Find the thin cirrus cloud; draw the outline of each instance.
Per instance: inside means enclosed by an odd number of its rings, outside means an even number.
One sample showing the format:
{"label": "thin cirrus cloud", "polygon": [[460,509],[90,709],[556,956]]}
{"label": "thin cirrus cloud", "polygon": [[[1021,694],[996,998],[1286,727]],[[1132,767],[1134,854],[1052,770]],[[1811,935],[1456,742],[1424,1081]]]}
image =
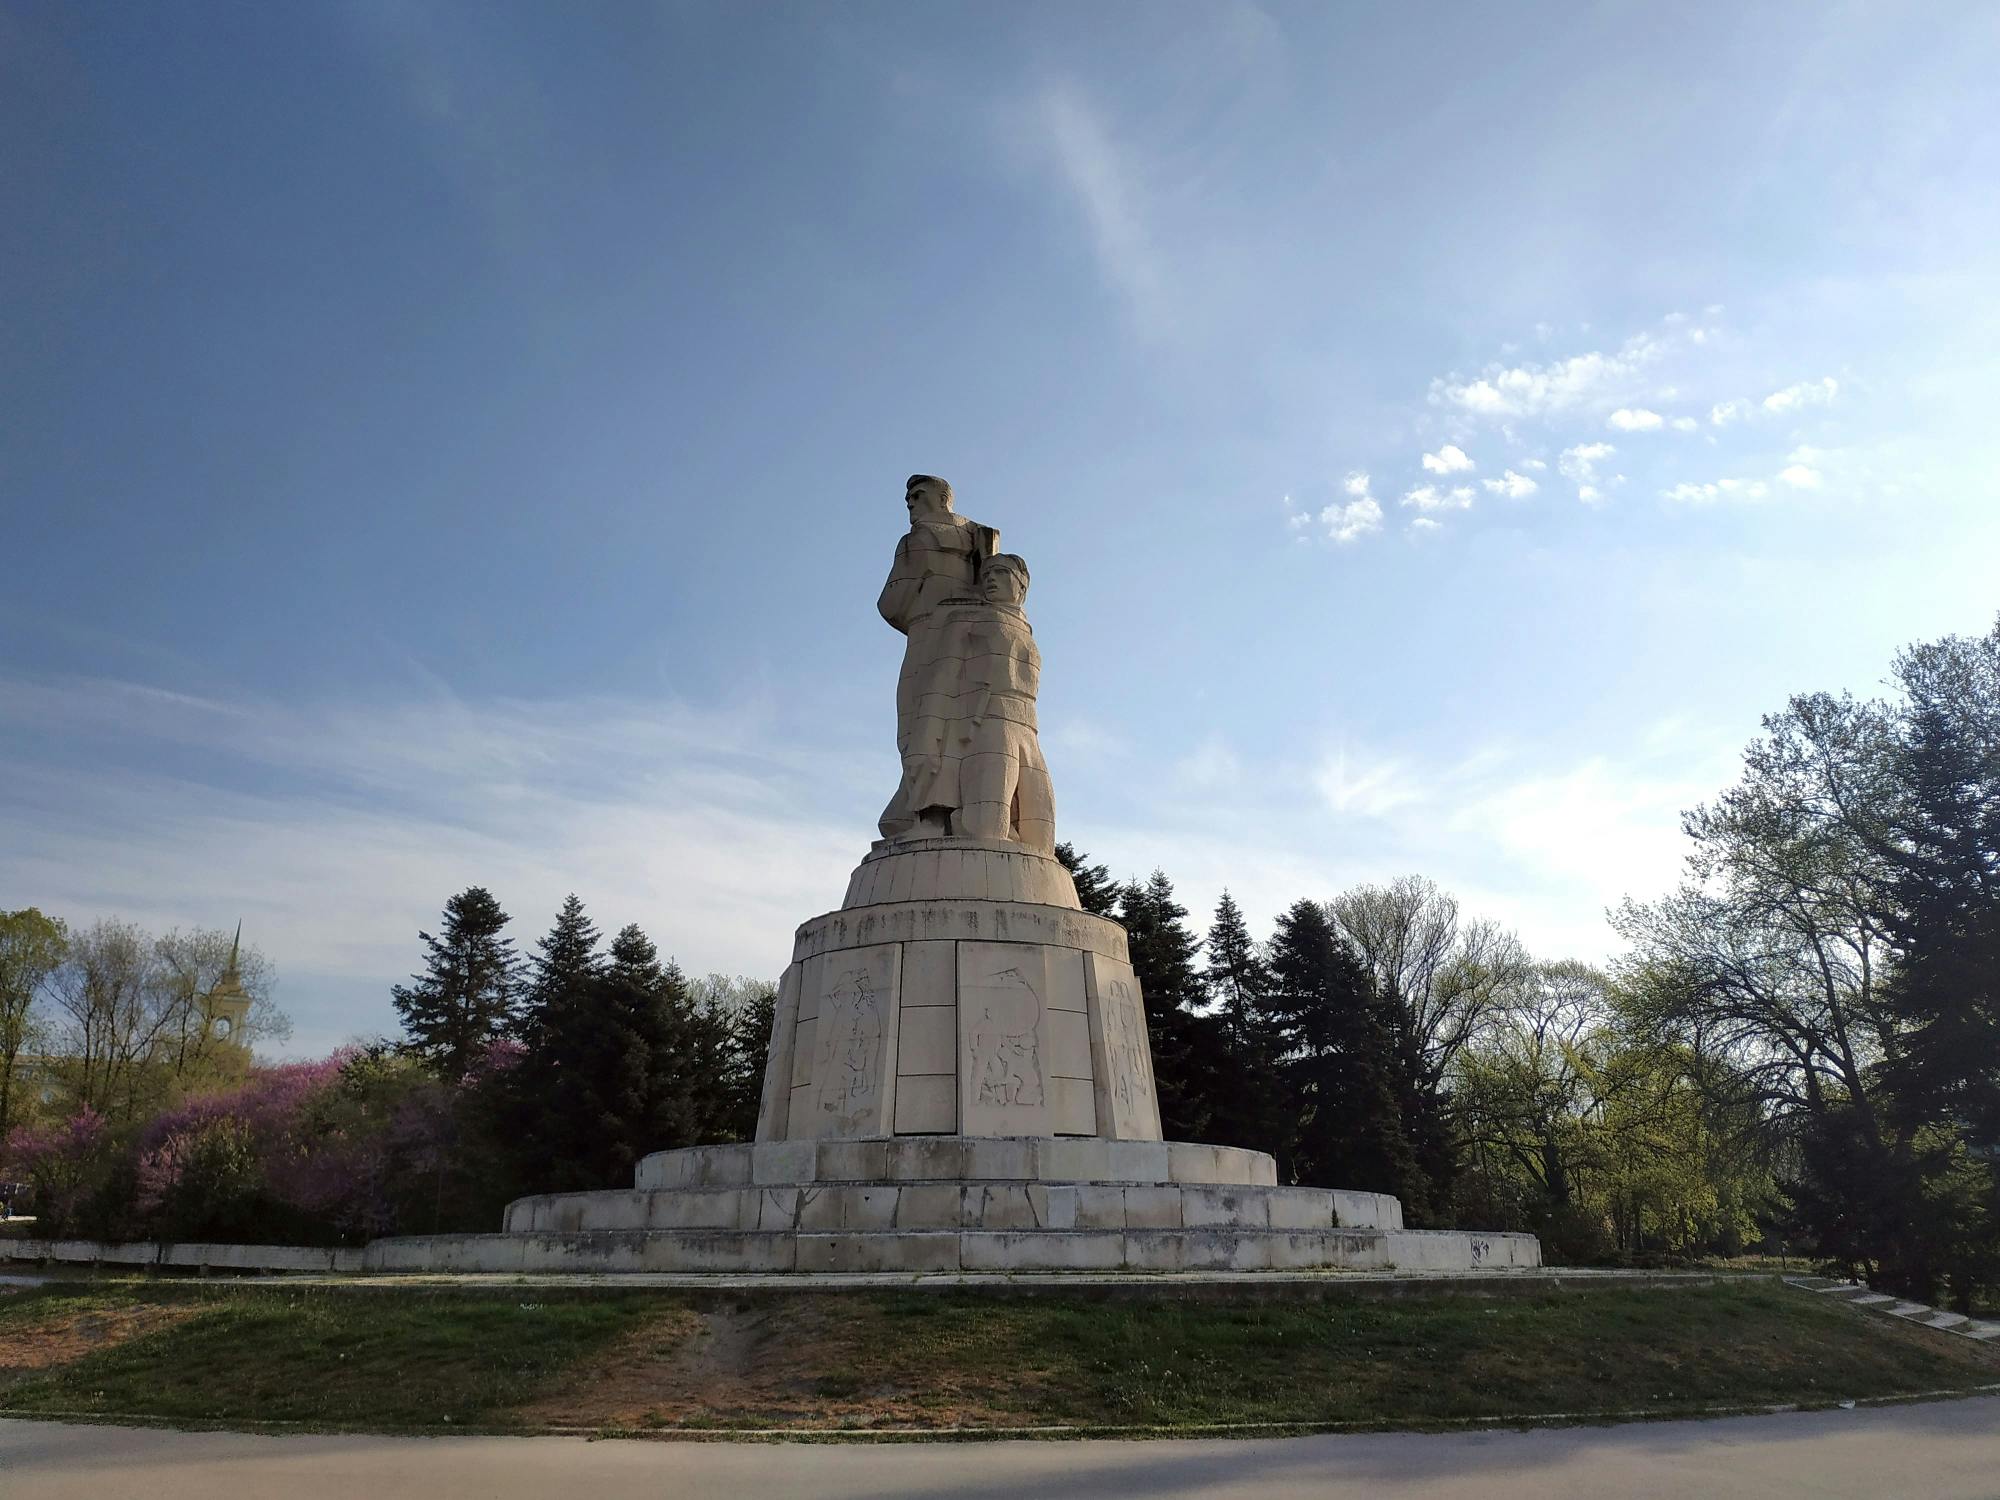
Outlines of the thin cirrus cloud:
{"label": "thin cirrus cloud", "polygon": [[309,1053],[393,1028],[388,992],[420,959],[416,935],[456,889],[488,884],[515,918],[517,942],[541,932],[568,891],[582,895],[605,931],[635,920],[694,973],[720,969],[774,977],[787,957],[786,936],[803,914],[834,906],[864,842],[882,757],[788,751],[766,708],[703,712],[669,701],[326,703],[308,706],[198,698],[94,678],[52,682],[0,681],[15,736],[0,761],[0,889],[33,892],[36,903],[76,923],[114,914],[152,928],[234,925],[283,958],[278,999],[295,1018],[294,1051]]}

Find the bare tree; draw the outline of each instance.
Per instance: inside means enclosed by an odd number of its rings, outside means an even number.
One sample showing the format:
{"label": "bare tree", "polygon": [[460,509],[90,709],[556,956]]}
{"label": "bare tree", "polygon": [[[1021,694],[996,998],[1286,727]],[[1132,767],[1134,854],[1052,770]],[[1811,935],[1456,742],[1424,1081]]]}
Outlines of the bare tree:
{"label": "bare tree", "polygon": [[1377,984],[1396,1002],[1417,1056],[1420,1087],[1435,1095],[1457,1056],[1491,1019],[1519,997],[1532,975],[1532,961],[1514,934],[1487,920],[1463,920],[1457,900],[1422,876],[1405,876],[1385,885],[1362,885],[1334,898],[1327,906],[1336,926],[1373,971]]}
{"label": "bare tree", "polygon": [[[227,1049],[209,1022],[209,1003],[221,987],[232,956],[232,936],[219,930],[174,931],[157,940],[133,924],[107,918],[73,935],[67,957],[48,982],[54,1022],[54,1066],[75,1101],[118,1119],[129,1119],[169,1096],[233,1070],[247,1054],[242,1048]],[[237,953],[237,980],[249,1003],[244,1026],[230,1038],[244,1044],[289,1034],[289,1023],[270,1001],[270,964],[253,948]]]}

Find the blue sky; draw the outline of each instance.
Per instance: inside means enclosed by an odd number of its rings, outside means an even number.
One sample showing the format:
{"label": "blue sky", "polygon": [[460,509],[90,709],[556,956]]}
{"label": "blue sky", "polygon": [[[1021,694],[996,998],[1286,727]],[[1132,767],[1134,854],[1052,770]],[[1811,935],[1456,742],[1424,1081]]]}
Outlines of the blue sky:
{"label": "blue sky", "polygon": [[1988,628],[1996,611],[2000,12],[1990,5],[1362,6],[47,5],[0,2],[0,577],[0,906],[245,928],[276,961],[301,1053],[389,1027],[388,991],[453,889],[490,884],[531,939],[573,888],[608,927],[637,919],[690,969],[776,974],[796,923],[835,904],[895,778],[891,695],[900,642],[873,614],[911,470],[937,472],[1029,562],[1060,832],[1126,873],[1164,866],[1203,919],[1226,883],[1261,927],[1289,900],[1416,870],[1552,956],[1608,956],[1605,905],[1675,878],[1678,810],[1720,789],[1759,716],[1799,689],[1873,689],[1900,642]]}

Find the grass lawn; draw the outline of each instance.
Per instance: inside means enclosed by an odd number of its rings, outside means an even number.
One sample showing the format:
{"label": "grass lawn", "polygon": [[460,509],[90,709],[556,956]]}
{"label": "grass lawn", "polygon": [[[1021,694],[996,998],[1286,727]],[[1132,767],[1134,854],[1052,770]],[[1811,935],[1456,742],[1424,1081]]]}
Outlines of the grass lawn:
{"label": "grass lawn", "polygon": [[1421,1424],[1467,1418],[1828,1401],[2000,1384],[2000,1350],[1902,1325],[1765,1281],[1686,1290],[1578,1289],[1502,1298],[1148,1300],[879,1293],[769,1295],[732,1302],[671,1293],[250,1287],[131,1281],[60,1284],[0,1298],[0,1412],[129,1415],[224,1425],[276,1420],[363,1430],[710,1427],[1155,1426],[1177,1428],[1236,1422]]}

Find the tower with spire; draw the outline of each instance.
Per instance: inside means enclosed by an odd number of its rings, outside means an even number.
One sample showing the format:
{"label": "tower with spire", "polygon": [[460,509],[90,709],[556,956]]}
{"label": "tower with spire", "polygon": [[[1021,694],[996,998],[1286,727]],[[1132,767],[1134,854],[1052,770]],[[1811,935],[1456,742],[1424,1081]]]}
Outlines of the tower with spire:
{"label": "tower with spire", "polygon": [[204,1028],[214,1040],[237,1044],[241,1028],[251,1005],[251,999],[243,989],[239,969],[241,923],[239,919],[225,970],[214,986],[202,998]]}

